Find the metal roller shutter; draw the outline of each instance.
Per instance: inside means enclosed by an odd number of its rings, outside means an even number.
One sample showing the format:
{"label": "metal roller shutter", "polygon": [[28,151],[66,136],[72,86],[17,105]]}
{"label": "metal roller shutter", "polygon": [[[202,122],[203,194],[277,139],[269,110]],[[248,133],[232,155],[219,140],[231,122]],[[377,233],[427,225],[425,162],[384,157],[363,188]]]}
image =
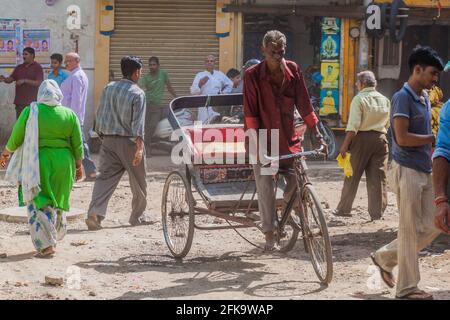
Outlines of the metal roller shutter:
{"label": "metal roller shutter", "polygon": [[[159,56],[161,67],[169,72],[170,79],[178,95],[187,95],[195,74],[204,69],[204,59],[209,54],[219,55],[219,42],[216,36],[216,0],[187,0],[163,1],[143,0],[139,1],[127,0],[115,0],[115,32],[111,38],[110,51],[110,68],[113,72],[116,80],[121,78],[120,61],[123,56],[134,55],[141,57],[145,65],[144,72],[148,72],[148,57],[153,56]],[[166,91],[166,103],[171,99]]]}

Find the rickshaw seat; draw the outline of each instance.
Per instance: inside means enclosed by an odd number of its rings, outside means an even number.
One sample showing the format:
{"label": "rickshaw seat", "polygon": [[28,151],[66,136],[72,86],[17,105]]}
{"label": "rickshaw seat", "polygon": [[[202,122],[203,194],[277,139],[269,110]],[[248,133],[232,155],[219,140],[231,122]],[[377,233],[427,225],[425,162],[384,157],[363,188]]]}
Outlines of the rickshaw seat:
{"label": "rickshaw seat", "polygon": [[232,126],[222,127],[207,126],[200,128],[191,127],[185,129],[188,137],[193,148],[196,157],[201,157],[203,164],[208,160],[218,159],[221,154],[224,160],[224,164],[226,163],[226,159],[246,159],[245,140],[245,132],[243,126]]}

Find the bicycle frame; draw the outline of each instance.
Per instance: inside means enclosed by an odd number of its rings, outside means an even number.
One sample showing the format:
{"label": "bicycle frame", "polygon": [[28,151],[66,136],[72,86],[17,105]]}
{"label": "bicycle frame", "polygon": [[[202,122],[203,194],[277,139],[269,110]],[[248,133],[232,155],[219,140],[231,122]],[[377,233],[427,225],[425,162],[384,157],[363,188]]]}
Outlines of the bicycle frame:
{"label": "bicycle frame", "polygon": [[[297,199],[302,199],[303,195],[303,191],[306,185],[311,184],[308,178],[306,173],[306,169],[304,165],[304,157],[310,155],[318,155],[322,154],[323,146],[316,150],[287,155],[279,157],[266,157],[266,159],[271,160],[271,162],[294,158],[293,166],[294,172],[296,179],[296,192],[293,193],[282,213],[281,218],[278,222],[278,236],[281,235],[288,220],[291,211]],[[304,231],[303,219],[305,219],[304,212],[303,213],[304,208],[300,205],[298,206],[301,229]]]}

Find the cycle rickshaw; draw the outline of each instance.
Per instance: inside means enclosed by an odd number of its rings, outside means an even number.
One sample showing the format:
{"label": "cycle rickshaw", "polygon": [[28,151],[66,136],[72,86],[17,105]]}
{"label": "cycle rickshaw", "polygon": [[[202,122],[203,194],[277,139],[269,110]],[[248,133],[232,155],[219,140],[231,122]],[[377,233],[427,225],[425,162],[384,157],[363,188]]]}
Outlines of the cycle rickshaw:
{"label": "cycle rickshaw", "polygon": [[[184,159],[183,163],[184,171],[172,171],[166,178],[162,199],[162,222],[165,241],[172,255],[176,258],[182,258],[187,255],[191,247],[195,230],[214,230],[233,229],[248,242],[258,247],[242,234],[242,230],[249,228],[262,231],[258,212],[257,195],[252,166],[235,160],[245,158],[245,135],[242,123],[216,123],[199,126],[181,121],[178,116],[186,111],[195,114],[199,107],[216,108],[235,108],[243,103],[242,94],[209,96],[191,96],[175,98],[170,104],[169,121],[179,142],[172,153]],[[304,157],[308,155],[318,155],[322,150],[316,150],[267,159],[273,162],[293,157],[292,174],[296,174],[297,190],[286,204],[283,200],[283,180],[274,177],[274,186],[276,195],[277,221],[276,237],[282,251],[287,252],[294,247],[298,239],[302,239],[305,250],[309,253],[313,267],[320,281],[327,284],[331,281],[333,271],[331,246],[326,222],[320,200],[307,176]],[[227,225],[203,224],[205,216],[224,220]],[[228,138],[221,140],[217,139],[217,135]],[[262,240],[263,235],[258,232]],[[217,159],[223,160],[215,163]]]}

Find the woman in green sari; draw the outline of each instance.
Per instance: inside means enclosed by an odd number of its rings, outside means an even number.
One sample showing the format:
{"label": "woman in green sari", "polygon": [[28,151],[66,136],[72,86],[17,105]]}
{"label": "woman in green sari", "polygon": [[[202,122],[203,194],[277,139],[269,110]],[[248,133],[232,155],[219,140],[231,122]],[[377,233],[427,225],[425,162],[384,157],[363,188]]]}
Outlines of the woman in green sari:
{"label": "woman in green sari", "polygon": [[27,207],[31,237],[34,246],[38,252],[38,257],[50,257],[54,255],[57,241],[64,237],[66,230],[66,221],[64,212],[69,211],[69,200],[74,181],[82,178],[81,161],[83,157],[83,148],[80,124],[76,115],[71,109],[61,106],[63,96],[58,86],[54,80],[45,80],[39,88],[37,103],[33,103],[24,109],[14,127],[5,149],[0,156],[0,166],[5,168],[8,161],[10,161],[5,178],[19,186],[19,204]]}

